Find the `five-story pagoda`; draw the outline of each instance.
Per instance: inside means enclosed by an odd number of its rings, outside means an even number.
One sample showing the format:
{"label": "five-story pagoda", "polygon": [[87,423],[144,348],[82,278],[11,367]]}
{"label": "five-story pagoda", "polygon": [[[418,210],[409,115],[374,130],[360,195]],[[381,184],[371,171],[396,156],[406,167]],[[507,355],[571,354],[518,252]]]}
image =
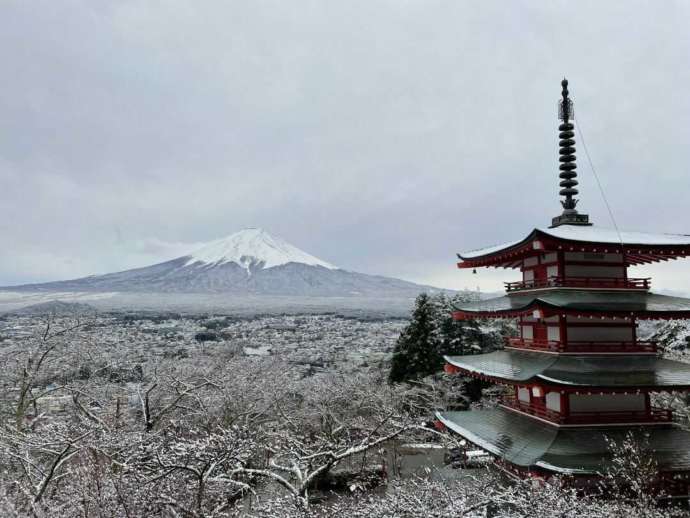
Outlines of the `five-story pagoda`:
{"label": "five-story pagoda", "polygon": [[459,268],[500,267],[521,270],[522,280],[506,283],[506,296],[457,306],[454,319],[517,318],[519,337],[506,339],[505,349],[488,354],[446,357],[446,373],[460,373],[507,386],[509,394],[496,409],[438,413],[440,423],[495,456],[500,465],[520,475],[546,477],[555,474],[569,474],[585,482],[603,472],[612,455],[607,437],[615,441],[632,429],[645,431],[659,470],[659,482],[671,494],[687,494],[690,469],[690,433],[673,423],[672,411],[653,407],[649,393],[668,391],[690,391],[690,365],[660,358],[655,343],[638,339],[638,321],[645,319],[690,319],[690,299],[651,294],[649,278],[629,278],[628,267],[690,256],[690,236],[626,232],[594,226],[586,215],[576,211],[577,180],[572,100],[568,97],[567,80],[563,80],[559,107],[560,181],[563,211],[548,228],[536,228],[521,240],[460,254]]}

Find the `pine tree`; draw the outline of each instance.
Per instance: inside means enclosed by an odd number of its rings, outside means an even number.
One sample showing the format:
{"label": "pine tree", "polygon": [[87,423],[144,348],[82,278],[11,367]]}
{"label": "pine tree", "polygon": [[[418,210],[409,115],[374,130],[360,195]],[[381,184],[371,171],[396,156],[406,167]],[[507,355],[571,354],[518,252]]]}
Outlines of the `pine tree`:
{"label": "pine tree", "polygon": [[475,342],[473,332],[477,325],[475,321],[467,321],[459,322],[454,320],[452,314],[455,304],[466,301],[466,297],[461,295],[457,295],[452,298],[445,300],[445,306],[442,315],[440,330],[442,338],[440,356],[449,355],[459,355],[472,354],[476,352],[473,346]]}
{"label": "pine tree", "polygon": [[429,295],[424,293],[417,296],[411,322],[402,332],[396,344],[392,360],[389,381],[394,383],[423,377],[438,371],[442,363],[440,355],[440,338],[437,319],[438,313],[436,305]]}
{"label": "pine tree", "polygon": [[503,335],[515,333],[511,328],[500,322],[486,326],[475,320],[454,321],[452,314],[455,305],[469,300],[466,294],[458,294],[450,298],[442,294],[432,296],[423,293],[417,297],[410,324],[401,333],[394,350],[389,377],[391,383],[422,378],[440,372],[444,363],[443,356],[474,354],[491,351],[501,347]]}

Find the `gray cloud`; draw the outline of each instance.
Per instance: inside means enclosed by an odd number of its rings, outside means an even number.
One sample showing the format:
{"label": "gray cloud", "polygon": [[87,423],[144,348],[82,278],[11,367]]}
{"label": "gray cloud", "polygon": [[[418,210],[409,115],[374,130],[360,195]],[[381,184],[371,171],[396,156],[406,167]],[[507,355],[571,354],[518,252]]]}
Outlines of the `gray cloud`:
{"label": "gray cloud", "polygon": [[[0,256],[0,284],[67,278],[139,266],[167,258],[185,245],[220,237],[247,226],[261,226],[317,256],[349,269],[391,275],[453,287],[496,286],[506,272],[484,272],[476,277],[453,269],[455,251],[518,238],[557,213],[556,104],[561,76],[570,78],[577,116],[620,226],[634,230],[690,232],[687,218],[690,102],[684,90],[690,79],[687,3],[611,2],[433,2],[425,1],[279,2],[103,2],[5,1],[0,8],[0,61],[3,65],[3,94],[0,98],[0,227],[7,248]],[[580,151],[581,205],[596,222],[609,226],[611,221]],[[668,282],[677,288],[680,278],[690,290],[690,277],[681,271]]]}

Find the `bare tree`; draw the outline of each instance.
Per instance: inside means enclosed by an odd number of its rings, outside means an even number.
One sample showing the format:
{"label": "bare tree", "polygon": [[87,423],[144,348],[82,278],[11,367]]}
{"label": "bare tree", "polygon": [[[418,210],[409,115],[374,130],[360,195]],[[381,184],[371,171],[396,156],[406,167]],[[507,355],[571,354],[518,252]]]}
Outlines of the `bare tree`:
{"label": "bare tree", "polygon": [[55,318],[52,314],[46,319],[43,331],[35,333],[32,340],[25,344],[24,348],[10,351],[6,353],[7,357],[3,363],[9,367],[14,374],[15,391],[12,404],[14,421],[17,430],[21,430],[25,425],[25,419],[30,408],[34,408],[34,418],[38,418],[38,400],[62,389],[62,385],[47,386],[51,378],[51,372],[55,376],[61,371],[60,366],[65,361],[67,353],[64,346],[69,342],[76,330],[83,326],[84,322],[77,319],[63,323],[62,327],[58,329],[54,328]]}

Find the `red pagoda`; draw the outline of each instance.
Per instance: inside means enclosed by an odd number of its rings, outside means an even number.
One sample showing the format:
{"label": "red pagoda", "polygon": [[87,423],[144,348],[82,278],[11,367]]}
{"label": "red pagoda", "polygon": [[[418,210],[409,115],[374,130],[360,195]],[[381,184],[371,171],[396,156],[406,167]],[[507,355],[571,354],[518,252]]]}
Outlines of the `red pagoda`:
{"label": "red pagoda", "polygon": [[445,357],[447,373],[459,373],[506,386],[509,395],[494,409],[438,413],[441,424],[493,455],[500,466],[518,475],[546,478],[557,473],[570,475],[585,485],[604,471],[612,455],[606,438],[621,439],[630,430],[645,431],[659,470],[659,483],[671,495],[687,494],[690,471],[690,433],[673,422],[672,411],[652,406],[649,394],[667,391],[690,391],[690,364],[660,358],[656,343],[638,339],[638,321],[646,319],[690,319],[690,300],[650,293],[650,278],[629,278],[628,267],[690,256],[690,236],[626,232],[594,226],[586,215],[576,211],[577,180],[572,100],[568,97],[567,80],[563,80],[559,107],[560,181],[563,211],[548,228],[536,228],[521,240],[459,254],[459,268],[500,267],[520,270],[522,279],[505,284],[506,294],[499,298],[463,304],[454,312],[454,319],[504,318],[517,319],[518,337],[507,338],[504,349],[487,354]]}

